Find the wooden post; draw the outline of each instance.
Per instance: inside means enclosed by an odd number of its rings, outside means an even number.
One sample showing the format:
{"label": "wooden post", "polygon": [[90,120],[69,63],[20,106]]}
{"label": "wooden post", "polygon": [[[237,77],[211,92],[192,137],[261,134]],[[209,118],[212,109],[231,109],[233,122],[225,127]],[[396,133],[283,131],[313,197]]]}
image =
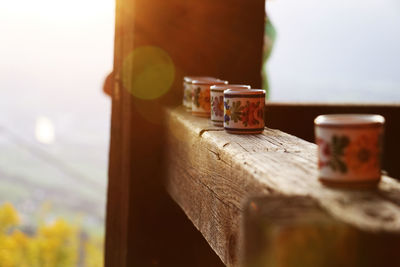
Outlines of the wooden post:
{"label": "wooden post", "polygon": [[367,232],[344,223],[331,216],[319,206],[317,202],[308,197],[290,196],[268,196],[249,199],[245,206],[243,225],[244,233],[243,239],[244,247],[242,267],[261,267],[265,266],[274,267],[297,267],[301,266],[330,267],[342,266],[348,267],[400,266],[400,259],[397,255],[400,247],[400,235],[379,231]]}
{"label": "wooden post", "polygon": [[[181,82],[184,75],[206,75],[220,77],[234,83],[245,83],[259,88],[261,84],[261,70],[264,9],[264,0],[198,0],[194,1],[182,0],[117,0],[114,63],[114,84],[112,94],[112,116],[108,196],[106,230],[106,266],[112,267],[141,266],[217,266],[221,264],[218,258],[207,250],[205,242],[184,215],[165,193],[162,181],[164,174],[162,167],[163,134],[161,124],[163,119],[161,109],[164,105],[180,103],[182,98]],[[146,64],[152,60],[143,60],[131,56],[145,46],[156,50],[154,61],[160,60],[162,64],[171,59],[172,65],[173,81],[168,91],[164,94],[154,90],[161,78],[170,78],[159,74],[156,64],[150,65],[149,76],[140,76],[147,71]],[[161,64],[162,74],[165,66]]]}

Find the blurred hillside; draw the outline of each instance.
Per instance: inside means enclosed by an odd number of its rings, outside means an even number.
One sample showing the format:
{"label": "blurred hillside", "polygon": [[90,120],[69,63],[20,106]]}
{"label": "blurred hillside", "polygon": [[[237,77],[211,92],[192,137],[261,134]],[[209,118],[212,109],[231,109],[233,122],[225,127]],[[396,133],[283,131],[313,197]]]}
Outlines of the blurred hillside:
{"label": "blurred hillside", "polygon": [[11,201],[22,216],[22,224],[31,225],[36,223],[37,214],[45,203],[51,204],[50,215],[54,217],[62,216],[66,219],[80,217],[85,228],[103,231],[106,193],[110,115],[110,99],[102,93],[102,82],[112,68],[115,2],[111,0],[96,1],[92,0],[79,1],[75,0],[64,2],[45,0],[32,1],[23,0],[5,2],[0,10],[0,81],[1,96],[0,101],[0,203]]}

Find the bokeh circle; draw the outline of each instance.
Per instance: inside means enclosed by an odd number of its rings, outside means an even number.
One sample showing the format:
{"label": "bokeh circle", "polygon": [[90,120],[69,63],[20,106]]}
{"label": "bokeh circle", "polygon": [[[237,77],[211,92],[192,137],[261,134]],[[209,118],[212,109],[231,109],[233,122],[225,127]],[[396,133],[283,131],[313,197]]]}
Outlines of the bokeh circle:
{"label": "bokeh circle", "polygon": [[173,83],[175,74],[175,67],[173,61],[166,51],[158,47],[152,46],[143,46],[137,48],[124,59],[121,72],[122,84],[132,95],[138,98],[149,100],[159,98],[169,91]]}

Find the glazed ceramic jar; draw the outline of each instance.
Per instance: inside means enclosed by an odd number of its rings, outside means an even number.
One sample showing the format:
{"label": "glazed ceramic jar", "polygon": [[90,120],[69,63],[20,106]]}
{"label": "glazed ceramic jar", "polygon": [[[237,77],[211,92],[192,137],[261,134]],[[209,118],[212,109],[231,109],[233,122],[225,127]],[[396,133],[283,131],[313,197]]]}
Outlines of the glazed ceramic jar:
{"label": "glazed ceramic jar", "polygon": [[192,83],[194,80],[207,79],[216,79],[212,77],[194,76],[185,76],[183,80],[183,106],[185,107],[188,112],[190,112],[192,108]]}
{"label": "glazed ceramic jar", "polygon": [[224,116],[224,106],[223,102],[224,90],[230,89],[235,90],[246,90],[251,89],[249,85],[228,84],[226,85],[214,85],[210,87],[211,105],[211,120],[214,126],[223,126]]}
{"label": "glazed ceramic jar", "polygon": [[201,117],[205,117],[210,118],[211,109],[210,94],[210,87],[213,85],[219,85],[228,84],[228,81],[226,81],[214,78],[202,78],[204,79],[192,80],[192,115]]}
{"label": "glazed ceramic jar", "polygon": [[384,126],[385,119],[381,115],[363,114],[336,114],[334,115],[324,115],[318,116],[315,120],[315,130],[316,142],[318,146],[318,157],[319,177],[322,182],[328,185],[347,186],[354,186],[358,187],[362,186],[374,186],[380,181],[381,175],[381,161]]}
{"label": "glazed ceramic jar", "polygon": [[265,91],[260,89],[242,90],[231,90],[229,89],[224,91],[224,128],[228,133],[243,134],[251,134],[262,133],[264,129],[264,117],[265,95]]}

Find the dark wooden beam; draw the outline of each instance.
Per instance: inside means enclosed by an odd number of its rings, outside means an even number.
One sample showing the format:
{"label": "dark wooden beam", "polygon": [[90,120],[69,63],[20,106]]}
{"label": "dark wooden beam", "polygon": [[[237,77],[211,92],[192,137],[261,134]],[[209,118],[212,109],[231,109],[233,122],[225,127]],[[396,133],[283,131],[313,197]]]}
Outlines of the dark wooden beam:
{"label": "dark wooden beam", "polygon": [[[164,141],[161,124],[163,120],[161,109],[164,105],[180,103],[182,98],[182,76],[187,75],[206,75],[220,77],[230,81],[250,84],[254,87],[261,86],[261,72],[262,44],[264,28],[264,0],[198,0],[194,1],[182,0],[117,0],[115,41],[111,138],[106,233],[106,266],[114,267],[141,266],[218,266],[222,263],[207,247],[200,234],[189,224],[187,219],[165,192],[162,182],[164,172],[161,166]],[[146,70],[138,61],[127,61],[128,56],[142,46],[151,46],[160,49],[172,60],[174,68],[174,80],[167,93],[157,98],[145,99],[132,95],[132,88],[127,88],[126,80],[132,84],[135,76]],[[136,89],[151,91],[157,81],[157,74],[153,77]]]}

